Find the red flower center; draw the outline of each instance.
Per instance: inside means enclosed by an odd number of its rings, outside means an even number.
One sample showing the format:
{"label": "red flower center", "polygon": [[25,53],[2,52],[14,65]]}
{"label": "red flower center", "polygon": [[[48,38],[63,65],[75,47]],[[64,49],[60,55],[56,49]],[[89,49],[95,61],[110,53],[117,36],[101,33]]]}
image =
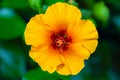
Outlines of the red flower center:
{"label": "red flower center", "polygon": [[56,49],[63,49],[64,50],[68,49],[69,44],[72,40],[71,37],[68,36],[65,32],[65,30],[62,30],[58,32],[51,35],[51,38],[52,42],[51,43],[53,48]]}
{"label": "red flower center", "polygon": [[55,39],[56,46],[61,47],[59,46],[64,46],[64,45],[66,42],[63,37],[59,37]]}

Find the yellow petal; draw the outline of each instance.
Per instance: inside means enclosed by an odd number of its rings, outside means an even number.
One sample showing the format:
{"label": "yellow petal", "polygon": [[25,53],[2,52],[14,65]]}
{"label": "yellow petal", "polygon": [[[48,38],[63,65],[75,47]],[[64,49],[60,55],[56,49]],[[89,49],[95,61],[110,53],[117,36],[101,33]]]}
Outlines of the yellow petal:
{"label": "yellow petal", "polygon": [[88,49],[89,52],[92,53],[94,52],[97,46],[98,33],[96,29],[94,24],[89,20],[80,20],[80,22],[76,24],[70,24],[70,25],[67,30],[68,34],[71,35],[73,40],[72,39],[73,43],[80,42],[83,46],[84,47],[87,49]]}
{"label": "yellow petal", "polygon": [[68,32],[68,34],[73,35],[74,40],[80,42],[78,41],[86,40],[90,39],[88,40],[93,39],[98,39],[98,34],[94,24],[93,25],[92,21],[88,20],[80,20],[80,22],[76,24],[70,24],[70,25],[67,30]]}
{"label": "yellow petal", "polygon": [[26,27],[25,31],[24,35],[25,33],[25,38],[26,44],[34,46],[37,46],[46,42],[49,41],[48,38],[50,33],[47,31],[46,31],[44,27],[45,27],[44,23],[42,18],[43,14],[39,14],[41,15],[36,15],[35,17],[31,18],[31,19],[28,23]]}
{"label": "yellow petal", "polygon": [[52,73],[56,70],[57,66],[63,63],[61,56],[58,51],[53,51],[55,50],[50,49],[50,47],[42,46],[46,48],[41,48],[43,47],[39,48],[41,47],[35,48],[37,47],[32,47],[33,49],[32,48],[29,54],[32,59],[39,64],[41,68],[45,71],[49,71],[47,72]]}
{"label": "yellow petal", "polygon": [[74,52],[70,51],[69,50],[69,54],[68,52],[66,53],[67,55],[64,56],[65,60],[64,65],[59,67],[58,67],[56,71],[60,74],[67,75],[71,74],[72,75],[76,75],[77,74],[83,69],[84,65],[84,60],[80,57],[76,55],[74,55]]}
{"label": "yellow petal", "polygon": [[49,54],[44,54],[44,52],[45,52],[48,50],[48,46],[45,46],[45,45],[41,47],[33,47],[32,45],[30,52],[29,51],[29,56],[36,62],[38,63],[38,61],[42,63],[46,60]]}
{"label": "yellow petal", "polygon": [[86,40],[87,39],[89,40],[94,39],[92,40],[97,39],[98,39],[98,33],[96,29],[94,23],[93,25],[92,21],[88,20],[81,20],[80,23],[80,37],[82,40]]}
{"label": "yellow petal", "polygon": [[91,53],[93,53],[95,51],[98,44],[98,41],[96,40],[86,40],[82,42],[83,47],[84,47]]}
{"label": "yellow petal", "polygon": [[69,65],[62,64],[58,66],[56,70],[57,72],[58,73],[62,75],[70,75],[72,73],[69,67],[67,66]]}
{"label": "yellow petal", "polygon": [[76,7],[72,5],[70,5],[66,3],[63,3],[59,2],[49,7],[48,8],[46,11],[44,18],[46,23],[47,24],[51,26],[49,29],[57,30],[56,29],[58,30],[58,26],[60,28],[64,28],[63,29],[67,27],[69,24],[69,23],[73,23],[79,21],[81,17],[81,13],[79,9]]}
{"label": "yellow petal", "polygon": [[80,43],[75,43],[71,44],[69,48],[70,48],[70,51],[72,51],[74,55],[78,56],[84,59],[88,59],[90,55],[90,53],[88,49],[81,44],[83,43],[78,42]]}

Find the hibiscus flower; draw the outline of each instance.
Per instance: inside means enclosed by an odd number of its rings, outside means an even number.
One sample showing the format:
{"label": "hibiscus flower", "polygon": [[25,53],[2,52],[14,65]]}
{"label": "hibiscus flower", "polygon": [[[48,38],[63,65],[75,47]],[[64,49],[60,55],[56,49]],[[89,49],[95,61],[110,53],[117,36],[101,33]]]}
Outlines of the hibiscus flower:
{"label": "hibiscus flower", "polygon": [[97,41],[98,37],[98,33],[92,21],[88,20],[83,20],[81,19],[82,15],[79,9],[76,7],[72,5],[65,3],[58,2],[58,3],[52,5],[48,7],[45,14],[39,14],[31,18],[26,27],[25,32],[25,40],[27,45],[31,45],[31,49],[29,53],[29,56],[36,62],[37,62],[42,69],[42,70],[47,71],[50,73],[56,72],[63,75],[75,75],[77,74],[83,69],[84,65],[84,60],[88,59],[90,55],[90,54],[94,52],[96,48],[98,43]]}

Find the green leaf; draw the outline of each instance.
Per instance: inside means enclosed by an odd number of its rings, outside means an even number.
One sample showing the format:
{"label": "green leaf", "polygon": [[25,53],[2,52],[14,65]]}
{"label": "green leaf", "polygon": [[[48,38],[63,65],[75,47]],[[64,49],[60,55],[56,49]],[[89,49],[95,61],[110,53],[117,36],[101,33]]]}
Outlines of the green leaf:
{"label": "green leaf", "polygon": [[48,7],[47,5],[43,5],[42,9],[43,13],[45,13]]}
{"label": "green leaf", "polygon": [[[57,74],[59,73],[55,72],[51,75],[54,79],[55,80],[71,80],[71,76],[69,74],[68,76]],[[55,79],[55,77],[56,77],[56,78]]]}
{"label": "green leaf", "polygon": [[28,5],[28,0],[2,0],[1,4],[3,7],[7,7],[17,9],[22,9],[27,7]]}
{"label": "green leaf", "polygon": [[109,8],[103,3],[105,2],[100,1],[102,2],[95,3],[93,7],[93,13],[96,18],[106,24],[107,23],[110,16]]}
{"label": "green leaf", "polygon": [[25,61],[24,52],[21,48],[20,45],[21,45],[20,41],[19,43],[14,41],[15,42],[10,42],[4,41],[6,42],[2,42],[0,46],[0,73],[2,76],[0,77],[4,79],[2,80],[8,80],[6,79],[13,80],[17,80],[18,78],[19,77],[20,77],[25,73],[26,69],[26,65]]}
{"label": "green leaf", "polygon": [[24,75],[23,80],[47,80],[47,77],[45,77],[49,75],[48,74],[47,72],[42,72],[40,68],[35,68],[37,69],[34,69],[28,72]]}
{"label": "green leaf", "polygon": [[19,37],[23,35],[25,27],[25,23],[20,16],[19,16],[11,9],[6,8],[2,8],[1,10],[0,8],[0,39],[5,40],[7,40]]}
{"label": "green leaf", "polygon": [[78,2],[80,5],[78,5],[87,9],[91,9],[92,8],[95,1],[96,0],[82,0]]}
{"label": "green leaf", "polygon": [[82,17],[83,19],[87,19],[91,17],[92,14],[90,10],[86,9],[80,9],[82,13]]}
{"label": "green leaf", "polygon": [[23,80],[70,80],[70,76],[64,76],[60,75],[55,72],[51,74],[47,73],[49,72],[43,71],[39,68],[35,68],[37,69],[34,69],[28,72],[23,76]]}
{"label": "green leaf", "polygon": [[68,0],[68,3],[73,5],[77,7],[78,7],[78,3],[74,0]]}
{"label": "green leaf", "polygon": [[104,41],[105,40],[100,40],[99,43],[98,48],[97,46],[96,52],[92,55],[91,56],[89,60],[88,59],[90,66],[91,64],[91,68],[92,70],[93,76],[101,77],[103,75],[107,74],[107,73],[109,70],[111,66],[110,65],[111,59],[110,54],[111,54],[110,50],[110,46],[109,46],[108,42]]}
{"label": "green leaf", "polygon": [[57,2],[65,2],[65,0],[45,0],[45,2],[48,6],[53,4]]}
{"label": "green leaf", "polygon": [[30,5],[32,9],[37,10],[38,10],[39,13],[42,13],[42,0],[29,0]]}
{"label": "green leaf", "polygon": [[113,23],[116,27],[119,33],[120,31],[120,15],[115,15],[112,20]]}
{"label": "green leaf", "polygon": [[[109,4],[111,7],[111,8],[115,9],[116,11],[116,8],[119,12],[120,8],[120,0],[106,0],[107,4],[108,2]],[[112,5],[113,6],[111,6],[111,5]]]}

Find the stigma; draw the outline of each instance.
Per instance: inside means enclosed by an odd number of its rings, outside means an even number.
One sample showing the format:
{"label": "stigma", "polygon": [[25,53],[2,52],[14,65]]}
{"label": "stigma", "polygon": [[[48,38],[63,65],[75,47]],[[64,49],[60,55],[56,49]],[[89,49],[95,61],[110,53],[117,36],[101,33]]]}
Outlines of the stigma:
{"label": "stigma", "polygon": [[53,33],[51,36],[51,46],[55,49],[61,49],[66,50],[71,42],[72,41],[71,37],[67,35],[65,30],[62,30],[56,33]]}

